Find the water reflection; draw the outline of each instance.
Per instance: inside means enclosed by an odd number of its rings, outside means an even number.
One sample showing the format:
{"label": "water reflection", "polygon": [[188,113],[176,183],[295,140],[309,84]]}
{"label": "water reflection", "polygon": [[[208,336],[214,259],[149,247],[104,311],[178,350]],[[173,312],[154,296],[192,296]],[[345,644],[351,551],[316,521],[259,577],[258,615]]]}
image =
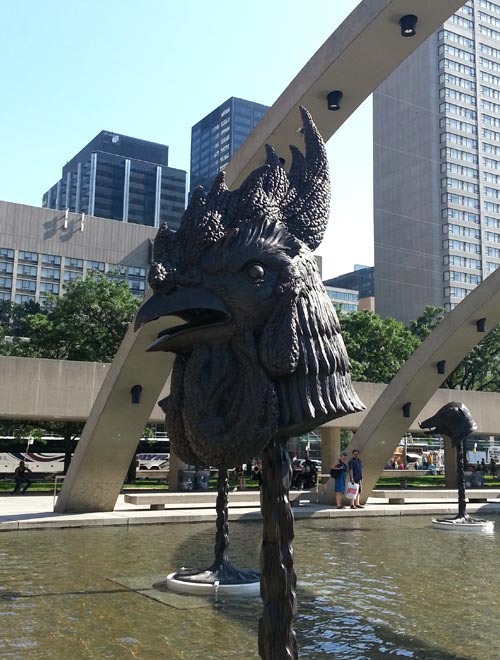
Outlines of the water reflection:
{"label": "water reflection", "polygon": [[[256,644],[259,601],[219,599],[197,609],[182,599],[181,608],[168,606],[117,585],[112,578],[160,575],[185,566],[206,565],[213,557],[214,526],[207,524],[148,526],[3,533],[0,572],[0,658],[151,658],[257,658]],[[494,577],[500,569],[497,535],[465,535],[435,531],[425,518],[364,519],[297,521],[294,547],[298,577],[299,614],[295,623],[301,658],[312,659],[376,660],[393,656],[418,660],[485,659],[497,657],[495,617],[497,584]],[[261,531],[259,522],[231,523],[231,558],[238,566],[257,567]]]}

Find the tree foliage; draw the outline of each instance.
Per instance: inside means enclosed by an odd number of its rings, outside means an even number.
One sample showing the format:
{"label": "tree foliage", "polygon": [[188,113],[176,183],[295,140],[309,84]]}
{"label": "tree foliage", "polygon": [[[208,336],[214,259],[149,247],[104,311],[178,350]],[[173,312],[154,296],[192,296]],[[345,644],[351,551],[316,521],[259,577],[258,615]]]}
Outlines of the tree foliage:
{"label": "tree foliage", "polygon": [[444,308],[440,307],[426,306],[422,315],[416,320],[411,321],[409,325],[409,330],[415,337],[421,341],[423,341],[441,321],[444,317]]}
{"label": "tree foliage", "polygon": [[[5,303],[0,307],[0,354],[16,356],[103,362],[111,362],[138,307],[138,301],[131,293],[126,283],[112,281],[97,273],[92,273],[84,279],[73,280],[66,285],[64,295],[59,298],[50,296],[44,309],[35,303],[20,305]],[[64,438],[65,474],[84,423],[72,422],[50,422],[42,421],[37,424],[16,423],[15,428],[24,435],[40,436],[46,433],[53,433]],[[11,427],[14,421],[8,420]]]}
{"label": "tree foliage", "polygon": [[10,335],[14,340],[0,339],[0,353],[6,355],[103,362],[111,362],[138,307],[138,301],[131,293],[125,282],[114,282],[97,273],[92,273],[84,279],[77,279],[67,283],[63,296],[59,298],[50,295],[44,310],[37,305],[11,306],[8,323],[3,315],[3,330],[5,335]]}
{"label": "tree foliage", "polygon": [[451,374],[446,380],[443,386],[453,389],[496,392],[500,391],[500,326],[496,326],[466,357]]}
{"label": "tree foliage", "polygon": [[358,312],[352,312],[348,314],[340,313],[340,319],[343,336],[351,363],[353,379],[359,381],[388,383],[395,374],[414,351],[419,342],[417,338],[400,322],[392,318],[383,319],[375,313],[366,310]]}
{"label": "tree foliage", "polygon": [[[497,326],[472,350],[447,378],[441,387],[460,390],[500,391],[500,326]],[[427,306],[420,318],[410,323],[410,330],[421,340],[425,339],[433,329],[444,318],[444,308]]]}

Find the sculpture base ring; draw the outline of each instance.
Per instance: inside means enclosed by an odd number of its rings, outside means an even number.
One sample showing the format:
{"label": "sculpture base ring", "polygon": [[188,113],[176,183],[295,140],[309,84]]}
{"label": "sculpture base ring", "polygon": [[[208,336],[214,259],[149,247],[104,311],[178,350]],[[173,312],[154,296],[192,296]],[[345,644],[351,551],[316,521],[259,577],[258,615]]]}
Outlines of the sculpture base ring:
{"label": "sculpture base ring", "polygon": [[255,597],[260,595],[260,580],[238,583],[240,584],[221,584],[217,580],[211,581],[196,581],[192,580],[188,581],[180,579],[177,573],[172,573],[163,581],[152,586],[161,589],[167,589],[176,593],[203,596],[214,596],[212,597],[222,596]]}
{"label": "sculpture base ring", "polygon": [[494,533],[494,522],[488,520],[468,518],[470,519],[454,519],[433,519],[432,524],[433,528],[443,530],[463,532],[471,532],[475,533],[479,532],[484,533]]}

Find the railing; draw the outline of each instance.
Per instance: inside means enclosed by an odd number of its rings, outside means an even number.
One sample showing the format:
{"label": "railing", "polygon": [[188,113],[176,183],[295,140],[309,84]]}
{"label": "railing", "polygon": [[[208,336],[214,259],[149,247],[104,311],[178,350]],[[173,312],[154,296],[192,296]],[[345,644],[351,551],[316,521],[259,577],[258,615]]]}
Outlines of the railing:
{"label": "railing", "polygon": [[64,482],[65,476],[65,475],[60,474],[56,474],[54,477],[54,481],[53,502],[53,509],[55,509],[55,505],[57,497],[57,485],[60,480],[61,484],[63,480]]}

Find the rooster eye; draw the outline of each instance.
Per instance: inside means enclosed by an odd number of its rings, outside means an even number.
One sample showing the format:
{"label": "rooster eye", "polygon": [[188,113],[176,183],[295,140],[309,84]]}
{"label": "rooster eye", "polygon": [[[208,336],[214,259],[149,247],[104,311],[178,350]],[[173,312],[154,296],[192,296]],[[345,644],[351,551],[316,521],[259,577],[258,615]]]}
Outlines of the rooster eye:
{"label": "rooster eye", "polygon": [[254,280],[259,280],[263,278],[265,274],[265,271],[262,265],[258,263],[255,263],[250,265],[247,269],[247,273],[250,278]]}

